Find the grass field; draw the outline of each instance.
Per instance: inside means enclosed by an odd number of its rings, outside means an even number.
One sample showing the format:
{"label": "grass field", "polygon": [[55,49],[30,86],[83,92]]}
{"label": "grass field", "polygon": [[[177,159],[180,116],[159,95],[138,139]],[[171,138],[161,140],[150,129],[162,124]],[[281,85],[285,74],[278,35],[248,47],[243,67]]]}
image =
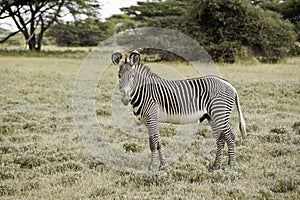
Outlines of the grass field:
{"label": "grass field", "polygon": [[[280,64],[273,65],[267,64],[227,65],[218,67],[222,77],[228,80],[237,88],[247,125],[248,136],[243,142],[237,128],[237,116],[235,108],[231,120],[236,137],[236,163],[232,168],[226,165],[227,160],[226,151],[223,153],[221,170],[209,172],[208,168],[214,159],[216,148],[214,144],[207,152],[207,156],[200,153],[204,139],[212,138],[209,126],[205,122],[196,134],[194,142],[178,160],[174,162],[163,172],[131,173],[114,170],[93,157],[80,138],[74,125],[72,110],[73,85],[78,71],[83,61],[82,57],[24,57],[15,55],[0,57],[0,169],[0,199],[300,199],[300,193],[300,101],[300,58],[291,58]],[[112,117],[109,88],[115,88],[117,73],[116,66],[105,72],[110,79],[106,82],[100,82],[96,91],[96,114],[100,123],[109,134],[123,144],[124,151],[130,153],[148,151],[148,139],[133,139],[127,136],[122,136],[122,131],[108,118]],[[170,127],[161,130],[166,141],[175,134]],[[184,64],[173,64],[169,66],[184,69]],[[147,165],[150,160],[145,160]]]}

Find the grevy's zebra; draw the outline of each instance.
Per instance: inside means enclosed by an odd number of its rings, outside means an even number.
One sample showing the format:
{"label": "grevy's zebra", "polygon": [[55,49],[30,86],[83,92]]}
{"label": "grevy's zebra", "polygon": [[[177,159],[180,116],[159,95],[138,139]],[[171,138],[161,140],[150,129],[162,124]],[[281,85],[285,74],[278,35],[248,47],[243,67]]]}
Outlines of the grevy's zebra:
{"label": "grevy's zebra", "polygon": [[[228,148],[229,159],[228,164],[234,163],[234,151],[235,137],[229,125],[229,118],[234,101],[236,103],[239,116],[240,130],[244,139],[246,133],[245,124],[241,110],[237,93],[235,88],[228,82],[220,78],[213,76],[208,76],[191,79],[174,81],[166,80],[151,72],[149,68],[140,63],[140,54],[136,51],[132,51],[119,66],[119,89],[123,96],[122,101],[124,105],[132,104],[134,113],[139,118],[145,121],[148,130],[151,155],[151,162],[148,170],[153,170],[156,160],[156,150],[158,150],[160,161],[160,170],[164,168],[166,164],[163,148],[158,131],[158,122],[178,123],[181,124],[186,123],[201,122],[206,119],[209,121],[217,141],[217,151],[215,161],[211,168],[213,170],[220,168],[220,157],[226,141]],[[122,58],[122,54],[118,52],[112,53],[112,62],[117,65]]]}

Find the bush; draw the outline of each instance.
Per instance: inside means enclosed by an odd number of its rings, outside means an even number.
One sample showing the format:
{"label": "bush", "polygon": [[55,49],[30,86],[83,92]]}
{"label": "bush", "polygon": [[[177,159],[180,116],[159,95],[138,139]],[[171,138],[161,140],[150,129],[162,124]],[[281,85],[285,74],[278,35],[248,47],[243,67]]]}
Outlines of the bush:
{"label": "bush", "polygon": [[287,21],[283,20],[281,16],[277,13],[259,8],[244,0],[227,0],[223,1],[213,0],[206,1],[195,3],[194,8],[191,13],[191,17],[188,23],[191,26],[186,26],[187,29],[191,27],[199,26],[205,37],[199,37],[199,30],[186,30],[190,35],[204,45],[213,58],[217,61],[234,62],[236,57],[245,46],[248,52],[253,55],[262,62],[276,62],[283,57],[286,56],[294,44],[296,37],[292,24]]}
{"label": "bush", "polygon": [[276,180],[275,184],[271,190],[276,193],[285,193],[289,191],[298,190],[298,189],[300,182],[299,178],[296,176],[289,176],[291,177],[287,177]]}
{"label": "bush", "polygon": [[138,153],[142,151],[142,147],[134,143],[125,143],[123,146],[124,150],[127,152]]}
{"label": "bush", "polygon": [[8,195],[12,195],[17,192],[17,189],[15,185],[12,185],[4,183],[0,183],[0,196]]}
{"label": "bush", "polygon": [[279,61],[282,57],[286,56],[293,47],[296,40],[296,34],[293,25],[288,21],[283,19],[279,13],[261,8],[247,0],[206,0],[198,1],[192,0],[186,1],[171,0],[160,2],[147,2],[139,3],[138,6],[134,6],[124,9],[128,14],[135,15],[135,19],[140,21],[145,26],[159,27],[172,29],[176,29],[188,35],[194,39],[208,51],[214,61],[234,63],[237,58],[252,59],[254,57],[260,61],[273,63]]}
{"label": "bush", "polygon": [[59,24],[53,25],[47,33],[47,36],[55,40],[57,45],[62,46],[98,46],[99,42],[104,40],[112,34],[111,29],[108,23],[95,20],[87,18],[87,19],[73,23]]}
{"label": "bush", "polygon": [[287,132],[288,131],[284,128],[274,128],[270,130],[271,133],[282,134],[286,134]]}
{"label": "bush", "polygon": [[293,130],[297,133],[296,134],[300,135],[300,122],[295,122],[292,126]]}

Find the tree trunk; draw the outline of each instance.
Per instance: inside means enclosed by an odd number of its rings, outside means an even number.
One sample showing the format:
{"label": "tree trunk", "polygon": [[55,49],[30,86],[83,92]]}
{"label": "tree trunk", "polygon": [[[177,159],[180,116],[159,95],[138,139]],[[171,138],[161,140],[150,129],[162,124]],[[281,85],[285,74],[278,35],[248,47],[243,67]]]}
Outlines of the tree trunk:
{"label": "tree trunk", "polygon": [[37,38],[35,34],[33,34],[30,38],[26,39],[27,45],[28,43],[29,50],[34,51],[40,52],[42,48],[42,41],[44,32],[42,31],[38,34]]}
{"label": "tree trunk", "polygon": [[37,41],[37,49],[35,50],[40,51],[41,51],[42,43],[43,36],[44,32],[41,30],[42,31],[38,34]]}
{"label": "tree trunk", "polygon": [[30,38],[26,39],[27,45],[28,43],[29,50],[34,51],[36,50],[36,42],[35,35],[31,35],[33,36],[30,36]]}

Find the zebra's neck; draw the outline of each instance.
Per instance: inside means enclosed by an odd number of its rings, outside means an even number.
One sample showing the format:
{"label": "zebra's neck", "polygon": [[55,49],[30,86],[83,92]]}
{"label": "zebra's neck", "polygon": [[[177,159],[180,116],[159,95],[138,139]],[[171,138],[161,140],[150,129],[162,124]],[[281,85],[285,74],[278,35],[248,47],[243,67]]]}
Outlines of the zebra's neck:
{"label": "zebra's neck", "polygon": [[134,90],[131,92],[133,92],[142,88],[146,85],[145,84],[149,85],[150,84],[163,83],[161,82],[169,81],[162,78],[158,75],[156,73],[152,72],[150,68],[142,64],[135,66],[135,68],[133,70],[135,75],[134,76],[134,82],[132,90]]}
{"label": "zebra's neck", "polygon": [[150,85],[157,84],[158,82],[163,83],[161,82],[167,81],[159,76],[153,72],[152,72],[150,68],[142,64],[135,66],[134,70],[133,68],[134,77],[134,81],[132,85],[131,92],[131,104],[135,107],[137,102],[139,102],[142,100],[137,98],[143,98],[143,94],[140,93],[145,93],[145,91],[149,89]]}
{"label": "zebra's neck", "polygon": [[149,77],[156,77],[161,79],[161,77],[159,77],[156,73],[152,72],[150,68],[142,64],[138,64],[140,65],[136,65],[134,69],[134,72],[137,74],[142,76],[146,78]]}

